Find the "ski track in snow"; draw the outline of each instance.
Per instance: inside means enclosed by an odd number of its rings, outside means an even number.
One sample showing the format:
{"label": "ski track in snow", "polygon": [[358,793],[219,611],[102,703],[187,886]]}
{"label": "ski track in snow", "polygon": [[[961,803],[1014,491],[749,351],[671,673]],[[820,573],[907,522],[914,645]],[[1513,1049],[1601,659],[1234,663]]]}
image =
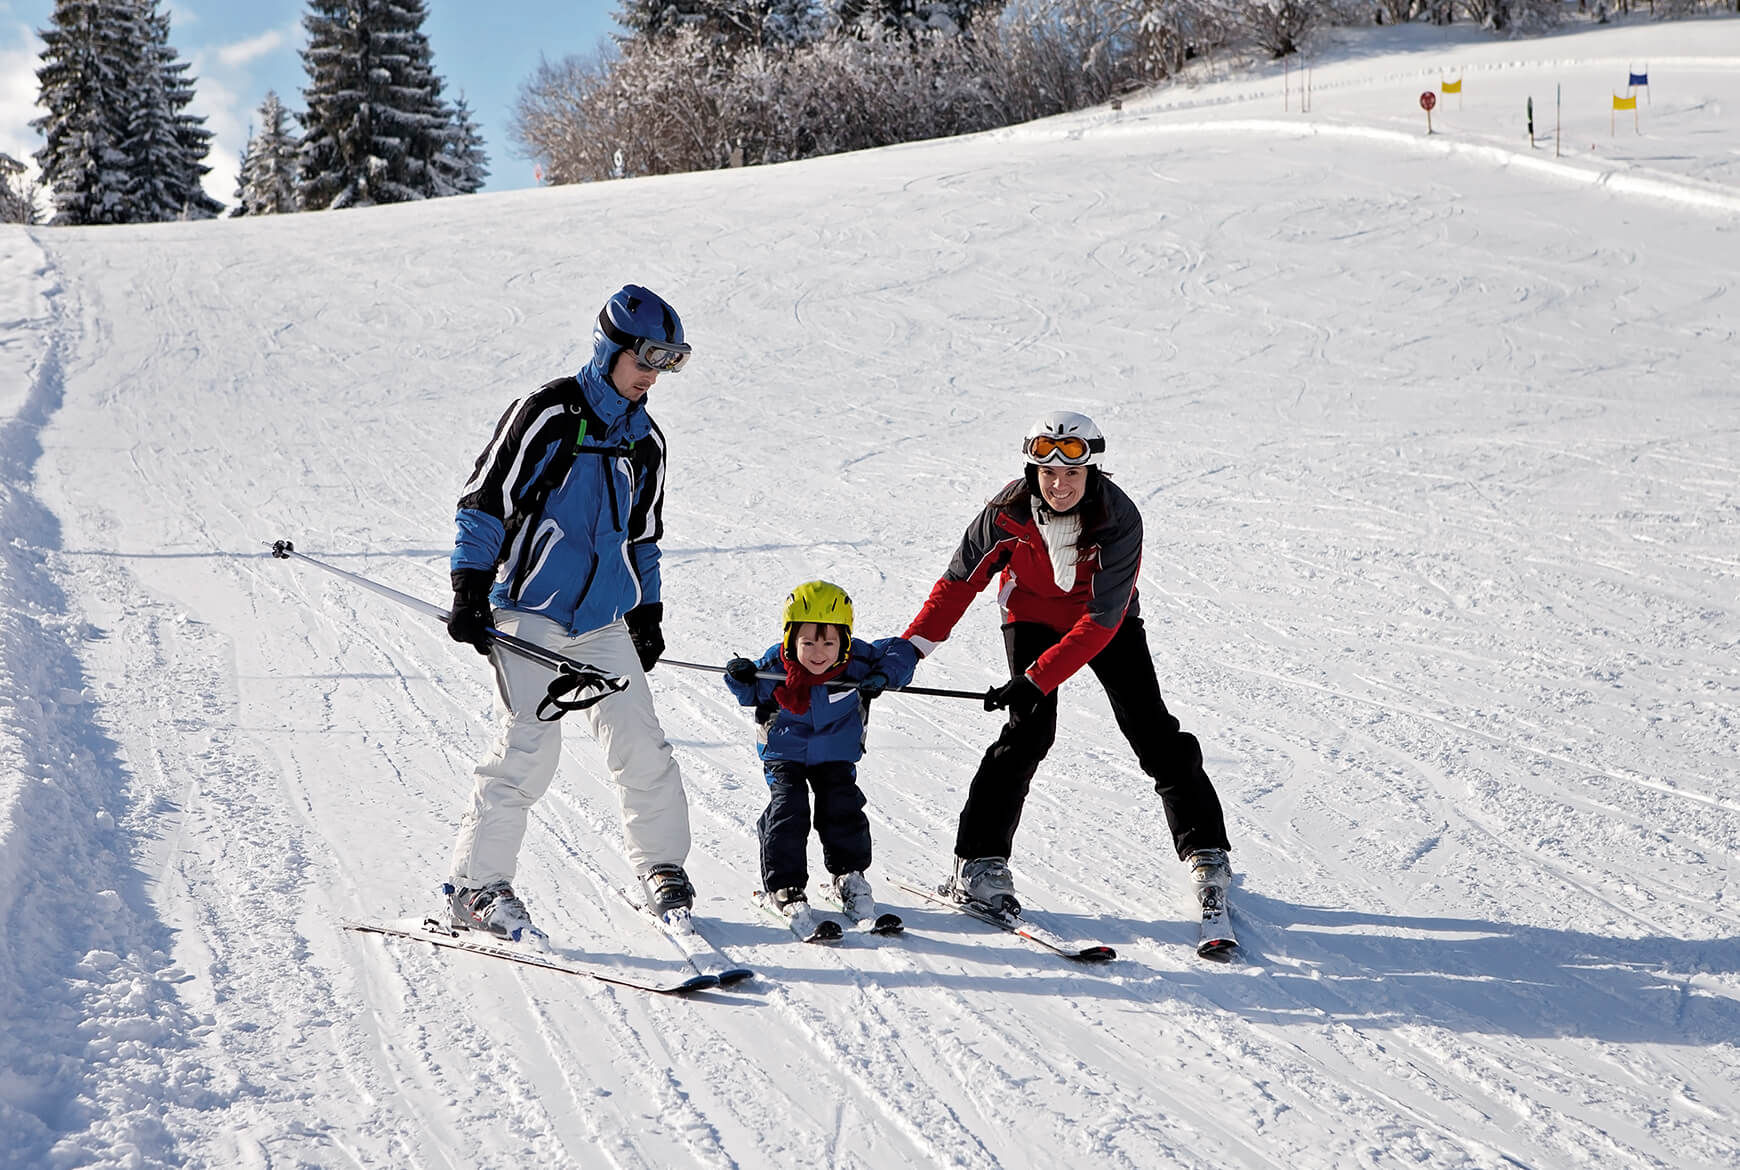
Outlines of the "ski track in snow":
{"label": "ski track in snow", "polygon": [[[0,942],[0,1166],[1055,1167],[1725,1167],[1740,1164],[1740,916],[1732,907],[1740,736],[1740,415],[1732,386],[1733,132],[1706,108],[1740,98],[1740,21],[1705,21],[1530,42],[1443,44],[1373,59],[1324,54],[1314,124],[1279,122],[1274,78],[1177,89],[1028,128],[780,167],[274,220],[76,231],[3,229],[0,593],[0,890],[9,928]],[[1187,890],[1151,792],[1093,686],[1067,685],[1064,726],[1029,800],[1013,865],[1025,897],[1120,951],[1110,965],[1077,967],[946,910],[902,904],[906,936],[805,947],[750,907],[764,794],[749,717],[711,675],[661,667],[650,680],[691,791],[698,912],[755,980],[677,1001],[338,928],[431,910],[491,703],[481,660],[405,609],[265,550],[271,539],[443,604],[452,498],[506,402],[580,361],[593,302],[629,279],[670,291],[702,356],[653,398],[673,451],[664,571],[672,656],[713,662],[768,646],[784,591],[817,575],[848,585],[865,638],[900,632],[978,506],[1016,467],[1011,450],[1027,417],[1061,403],[1094,413],[1148,525],[1141,608],[1169,704],[1202,739],[1234,833],[1239,960],[1197,961]],[[574,730],[552,793],[535,809],[516,885],[576,958],[673,968],[677,952],[607,888],[630,883],[598,748]],[[865,763],[879,881],[940,875],[966,783],[996,723],[974,703],[889,694],[876,704]],[[1581,112],[1556,163],[1514,149],[1513,106],[1556,76],[1585,91],[1632,52],[1656,73],[1648,139],[1601,144]],[[981,601],[916,681],[977,691],[1004,678],[994,614]],[[1442,109],[1443,141],[1418,142],[1394,103],[1460,60],[1471,79],[1467,111]]]}

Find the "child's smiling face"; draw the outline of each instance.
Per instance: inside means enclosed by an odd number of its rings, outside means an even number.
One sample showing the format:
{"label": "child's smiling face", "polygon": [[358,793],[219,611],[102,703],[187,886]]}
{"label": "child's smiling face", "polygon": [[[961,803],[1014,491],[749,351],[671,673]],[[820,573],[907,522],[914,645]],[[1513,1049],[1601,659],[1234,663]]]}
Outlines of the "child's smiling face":
{"label": "child's smiling face", "polygon": [[838,628],[832,625],[804,622],[797,627],[794,640],[799,664],[812,674],[823,674],[839,660],[841,648]]}

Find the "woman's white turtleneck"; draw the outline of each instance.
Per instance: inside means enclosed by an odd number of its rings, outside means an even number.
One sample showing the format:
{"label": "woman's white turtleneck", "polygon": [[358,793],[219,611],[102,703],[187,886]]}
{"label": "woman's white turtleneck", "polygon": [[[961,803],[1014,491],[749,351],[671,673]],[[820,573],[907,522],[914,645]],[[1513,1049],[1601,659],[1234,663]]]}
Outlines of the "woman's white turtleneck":
{"label": "woman's white turtleneck", "polygon": [[1081,524],[1079,515],[1074,511],[1062,515],[1039,503],[1033,510],[1052,565],[1055,583],[1060,590],[1067,592],[1073,588],[1076,580],[1077,552],[1076,543],[1080,533]]}

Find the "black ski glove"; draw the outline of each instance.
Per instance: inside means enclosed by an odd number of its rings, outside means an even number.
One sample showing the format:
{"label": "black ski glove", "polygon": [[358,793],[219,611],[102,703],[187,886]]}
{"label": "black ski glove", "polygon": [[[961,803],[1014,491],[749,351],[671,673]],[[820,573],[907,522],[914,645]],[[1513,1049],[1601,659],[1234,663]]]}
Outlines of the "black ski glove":
{"label": "black ski glove", "polygon": [[624,618],[644,671],[650,671],[659,660],[666,648],[661,629],[663,609],[661,602],[652,602],[640,605],[629,611]]}
{"label": "black ski glove", "polygon": [[984,696],[984,707],[988,712],[1008,708],[1016,716],[1030,715],[1044,697],[1038,686],[1024,672],[1002,686],[990,688]]}
{"label": "black ski glove", "polygon": [[489,654],[493,639],[490,630],[493,620],[489,598],[494,576],[492,571],[467,569],[453,571],[452,576],[454,598],[447,625],[450,636],[456,642],[471,644],[480,654]]}
{"label": "black ski glove", "polygon": [[726,676],[742,685],[749,685],[755,683],[758,670],[756,663],[749,659],[740,656],[731,658],[725,665],[725,672]]}
{"label": "black ski glove", "polygon": [[859,694],[867,700],[872,700],[884,693],[889,684],[889,680],[886,674],[878,671],[866,676],[858,685]]}

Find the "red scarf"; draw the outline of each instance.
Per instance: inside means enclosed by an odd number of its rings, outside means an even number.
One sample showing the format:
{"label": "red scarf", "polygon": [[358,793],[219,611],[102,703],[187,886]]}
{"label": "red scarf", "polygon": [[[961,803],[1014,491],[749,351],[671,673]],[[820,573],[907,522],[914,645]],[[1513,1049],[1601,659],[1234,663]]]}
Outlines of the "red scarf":
{"label": "red scarf", "polygon": [[821,674],[813,674],[799,663],[790,659],[782,648],[781,661],[786,667],[786,681],[774,687],[773,696],[780,706],[794,714],[805,715],[811,706],[811,688],[839,677],[847,667],[845,660]]}

